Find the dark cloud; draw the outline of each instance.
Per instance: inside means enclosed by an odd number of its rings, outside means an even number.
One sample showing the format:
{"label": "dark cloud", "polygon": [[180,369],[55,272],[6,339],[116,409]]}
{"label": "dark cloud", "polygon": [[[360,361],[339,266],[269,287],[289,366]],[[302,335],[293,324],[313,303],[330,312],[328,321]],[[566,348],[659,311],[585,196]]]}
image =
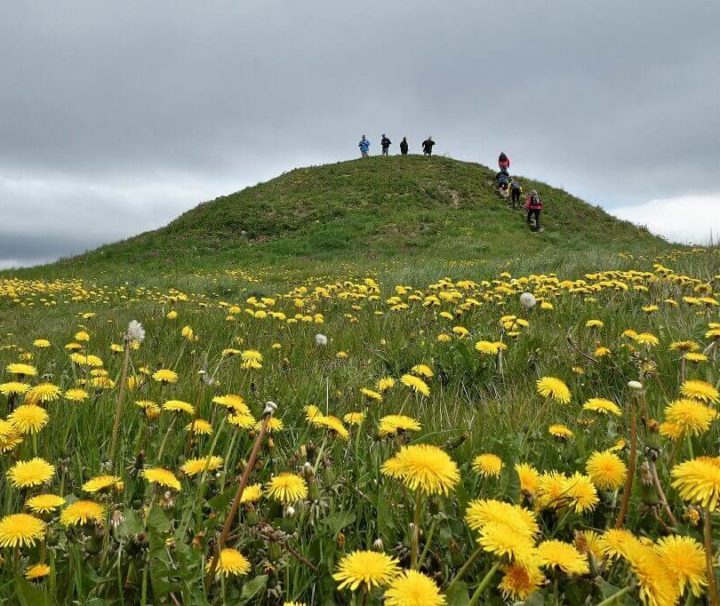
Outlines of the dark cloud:
{"label": "dark cloud", "polygon": [[[262,180],[295,166],[355,156],[357,137],[364,132],[376,142],[381,132],[408,136],[415,147],[426,134],[435,135],[440,153],[492,164],[500,147],[509,152],[518,171],[565,187],[612,210],[663,197],[718,196],[720,75],[718,71],[720,4],[703,0],[582,3],[572,0],[515,3],[414,1],[348,3],[326,0],[305,3],[265,0],[180,4],[166,0],[101,3],[91,0],[51,3],[27,0],[7,4],[0,27],[0,72],[0,204],[11,213],[20,203],[34,221],[10,221],[16,250],[3,249],[1,258],[21,260],[64,254],[161,224],[198,201]],[[41,234],[52,233],[59,246],[41,248],[50,240]]]}

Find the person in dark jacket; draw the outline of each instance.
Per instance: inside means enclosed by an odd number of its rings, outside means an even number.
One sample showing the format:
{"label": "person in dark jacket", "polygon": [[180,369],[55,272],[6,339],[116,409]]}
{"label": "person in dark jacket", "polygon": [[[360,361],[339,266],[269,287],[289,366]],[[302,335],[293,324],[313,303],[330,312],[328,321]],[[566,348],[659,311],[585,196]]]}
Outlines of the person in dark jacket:
{"label": "person in dark jacket", "polygon": [[[540,216],[543,209],[543,204],[536,190],[532,190],[526,201],[525,207],[527,210],[527,216],[526,220],[533,230],[537,232],[542,231],[540,220]],[[530,220],[534,218],[534,227]]]}
{"label": "person in dark jacket", "polygon": [[501,171],[507,173],[510,166],[510,160],[508,156],[503,152],[501,152],[498,158],[498,165]]}
{"label": "person in dark jacket", "polygon": [[400,144],[400,150],[402,155],[406,155],[408,154],[409,146],[406,137],[403,137],[403,138]]}
{"label": "person in dark jacket", "polygon": [[510,184],[511,188],[511,206],[513,209],[520,208],[520,203],[522,191],[522,187],[519,181],[512,179]]}
{"label": "person in dark jacket", "polygon": [[387,134],[383,134],[381,138],[381,141],[382,155],[387,156],[389,152],[389,148],[392,142],[391,141],[386,135]]}
{"label": "person in dark jacket", "polygon": [[423,141],[422,145],[422,149],[425,156],[431,156],[433,147],[435,143],[430,135],[426,140]]}

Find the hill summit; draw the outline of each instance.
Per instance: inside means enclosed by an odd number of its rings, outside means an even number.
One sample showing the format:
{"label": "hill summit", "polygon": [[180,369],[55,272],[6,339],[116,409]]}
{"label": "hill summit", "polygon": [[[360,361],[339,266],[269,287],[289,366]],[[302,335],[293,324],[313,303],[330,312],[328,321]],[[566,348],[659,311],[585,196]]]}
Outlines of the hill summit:
{"label": "hill summit", "polygon": [[522,210],[511,210],[495,191],[494,172],[485,166],[443,157],[408,156],[372,157],[374,158],[296,169],[267,182],[203,203],[178,217],[167,226],[63,261],[64,266],[129,263],[171,268],[245,263],[277,263],[287,259],[360,261],[412,258],[467,260],[485,256],[497,259],[536,253],[544,249],[569,253],[591,249],[619,251],[664,246],[664,242],[644,229],[621,220],[562,191],[539,182],[519,177],[525,192],[536,188],[545,203],[544,233],[534,234],[527,228]]}

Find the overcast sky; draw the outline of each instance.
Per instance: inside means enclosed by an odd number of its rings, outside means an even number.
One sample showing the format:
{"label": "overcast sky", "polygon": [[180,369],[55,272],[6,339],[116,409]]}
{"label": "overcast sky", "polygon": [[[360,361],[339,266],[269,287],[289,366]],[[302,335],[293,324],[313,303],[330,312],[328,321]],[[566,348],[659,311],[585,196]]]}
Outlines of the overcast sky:
{"label": "overcast sky", "polygon": [[162,225],[201,201],[260,182],[294,167],[356,157],[358,137],[365,132],[377,147],[380,133],[387,132],[396,143],[406,134],[415,150],[428,133],[437,141],[436,152],[493,165],[501,148],[510,153],[514,171],[549,182],[677,240],[703,242],[720,233],[720,2],[706,0],[491,2],[483,0],[323,0],[97,1],[14,0],[4,3],[0,25],[0,266],[31,263],[66,255]]}

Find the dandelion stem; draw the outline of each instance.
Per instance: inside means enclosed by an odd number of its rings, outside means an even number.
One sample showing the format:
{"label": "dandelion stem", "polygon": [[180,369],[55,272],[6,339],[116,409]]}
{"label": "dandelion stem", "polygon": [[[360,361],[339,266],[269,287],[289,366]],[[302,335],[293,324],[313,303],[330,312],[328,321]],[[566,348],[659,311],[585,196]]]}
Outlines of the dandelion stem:
{"label": "dandelion stem", "polygon": [[428,534],[423,550],[419,558],[418,563],[418,569],[420,569],[429,550],[432,540],[437,523],[437,516],[434,516]]}
{"label": "dandelion stem", "polygon": [[217,542],[214,554],[205,580],[206,588],[209,588],[211,582],[214,577],[217,567],[221,550],[224,546],[237,514],[243,493],[255,464],[263,439],[267,431],[269,422],[273,414],[274,409],[269,403],[265,410],[263,420],[259,431],[256,437],[251,453],[240,480],[237,491]]}
{"label": "dandelion stem", "polygon": [[706,570],[708,585],[709,600],[711,606],[719,606],[715,574],[713,567],[712,525],[711,510],[706,505],[704,515],[704,540],[705,546]]}
{"label": "dandelion stem", "polygon": [[500,562],[496,562],[491,568],[478,586],[476,590],[467,605],[468,606],[473,606],[478,603],[478,601],[483,593],[487,587],[500,566]]}
{"label": "dandelion stem", "polygon": [[120,386],[116,405],[109,459],[111,466],[115,464],[115,457],[117,446],[117,442],[124,401],[127,378],[127,373],[130,354],[130,340],[126,335],[125,342],[125,348],[120,382]]}
{"label": "dandelion stem", "polygon": [[457,573],[450,583],[447,588],[446,593],[449,593],[450,589],[458,582],[462,579],[468,570],[481,554],[483,550],[482,546],[479,546],[470,556]]}
{"label": "dandelion stem", "polygon": [[628,471],[624,487],[622,500],[619,512],[614,525],[616,529],[622,528],[628,511],[629,503],[633,485],[636,468],[637,450],[637,411],[634,397],[631,406],[630,449],[628,467]]}
{"label": "dandelion stem", "polygon": [[174,413],[173,417],[169,425],[160,447],[157,458],[158,465],[160,465],[167,440],[173,428],[179,413]]}
{"label": "dandelion stem", "polygon": [[422,493],[418,490],[416,494],[415,506],[413,530],[411,540],[411,569],[418,569],[418,558],[419,536],[422,502]]}
{"label": "dandelion stem", "polygon": [[616,602],[620,598],[628,593],[634,589],[634,585],[628,585],[614,594],[605,599],[596,606],[608,606]]}

